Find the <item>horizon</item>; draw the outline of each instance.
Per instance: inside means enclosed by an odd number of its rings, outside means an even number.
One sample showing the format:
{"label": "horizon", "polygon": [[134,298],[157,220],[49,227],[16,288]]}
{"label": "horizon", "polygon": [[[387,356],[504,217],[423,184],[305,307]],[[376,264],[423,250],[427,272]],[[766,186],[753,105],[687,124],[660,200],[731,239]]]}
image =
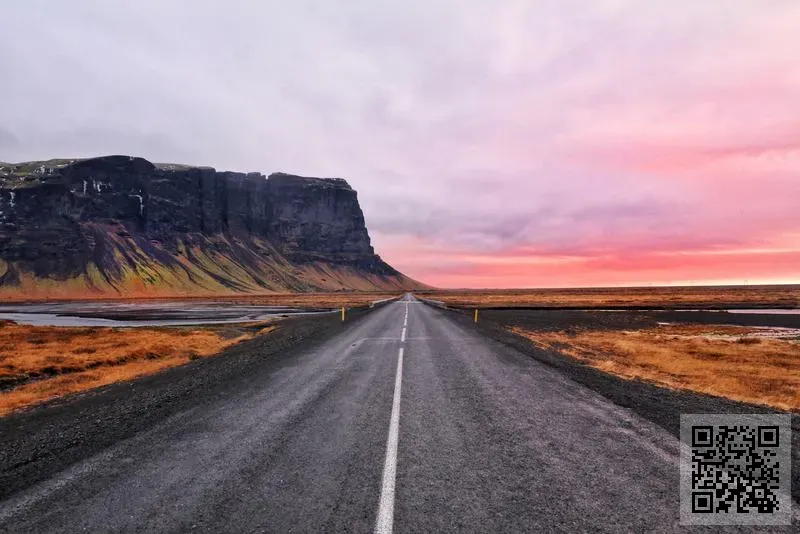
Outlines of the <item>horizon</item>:
{"label": "horizon", "polygon": [[800,19],[800,3],[780,0],[766,8],[754,2],[713,0],[699,5],[660,1],[604,0],[587,5],[577,2],[415,2],[380,6],[362,1],[336,7],[322,2],[229,2],[225,8],[183,0],[166,5],[155,1],[108,3],[92,0],[73,7],[36,1],[0,7],[7,28],[0,38],[0,68],[8,74],[0,98],[11,105],[0,108],[0,161],[13,162],[119,153],[153,161],[241,170],[343,178],[357,191],[376,254],[403,273],[428,285],[451,289],[551,289],[787,285],[800,285],[800,124],[795,105],[800,85],[800,37],[791,21]]}
{"label": "horizon", "polygon": [[[747,288],[751,287],[755,288],[772,287],[795,287],[800,286],[800,283],[775,283],[753,284],[729,284],[723,283],[713,284],[697,283],[699,284],[681,285],[659,285],[655,284],[623,286],[548,286],[512,287],[463,287],[433,288],[434,291],[442,290],[445,291],[512,291],[516,290],[523,291],[550,290],[558,291],[561,290],[590,290],[613,289],[647,289],[670,288],[678,289],[687,288]],[[430,290],[422,290],[408,291],[411,293]]]}

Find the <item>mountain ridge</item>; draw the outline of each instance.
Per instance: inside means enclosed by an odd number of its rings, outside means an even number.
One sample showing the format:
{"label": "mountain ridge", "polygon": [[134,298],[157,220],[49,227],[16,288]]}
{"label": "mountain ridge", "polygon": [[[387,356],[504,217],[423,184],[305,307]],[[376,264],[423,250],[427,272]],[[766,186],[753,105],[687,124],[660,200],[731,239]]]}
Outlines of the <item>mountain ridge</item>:
{"label": "mountain ridge", "polygon": [[242,173],[176,164],[154,164],[142,158],[115,155],[84,159],[39,161],[13,164],[0,163],[0,298],[31,298],[99,296],[168,296],[221,295],[300,291],[361,290],[402,290],[426,287],[392,268],[374,252],[355,190],[344,179],[304,177],[285,173]]}

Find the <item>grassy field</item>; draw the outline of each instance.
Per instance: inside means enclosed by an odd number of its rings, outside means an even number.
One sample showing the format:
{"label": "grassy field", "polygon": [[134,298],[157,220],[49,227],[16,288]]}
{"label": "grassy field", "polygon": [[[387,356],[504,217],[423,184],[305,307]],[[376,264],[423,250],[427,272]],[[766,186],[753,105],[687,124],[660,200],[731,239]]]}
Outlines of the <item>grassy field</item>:
{"label": "grassy field", "polygon": [[99,327],[80,328],[24,326],[0,321],[0,417],[17,409],[67,394],[86,390],[156,372],[185,363],[191,360],[216,354],[227,347],[255,336],[270,333],[277,326],[264,324],[197,328],[135,328],[123,329]]}
{"label": "grassy field", "polygon": [[585,307],[590,308],[635,306],[640,307],[690,308],[761,307],[800,307],[800,285],[783,285],[779,286],[720,286],[612,288],[487,290],[468,290],[422,291],[417,293],[424,297],[441,301],[449,305],[472,307]]}
{"label": "grassy field", "polygon": [[800,333],[782,332],[788,336],[781,338],[770,337],[770,330],[731,326],[665,325],[654,328],[631,331],[596,330],[548,332],[511,328],[515,332],[528,338],[541,348],[554,349],[604,371],[629,379],[644,380],[672,388],[690,390],[773,407],[800,412]]}
{"label": "grassy field", "polygon": [[344,306],[349,308],[368,305],[376,301],[399,297],[404,293],[398,292],[327,292],[325,293],[280,293],[265,295],[256,295],[210,298],[199,297],[195,299],[185,299],[190,301],[195,300],[199,303],[206,301],[211,302],[229,302],[233,304],[243,304],[268,306],[272,305],[279,306],[286,306],[300,308],[337,308]]}
{"label": "grassy field", "polygon": [[41,302],[78,301],[96,302],[101,301],[128,302],[186,301],[200,304],[207,303],[228,303],[241,305],[284,306],[300,308],[331,308],[364,306],[376,301],[402,296],[401,291],[389,292],[364,292],[324,292],[302,293],[277,293],[256,295],[196,296],[177,296],[173,298],[158,297],[144,298],[125,298],[106,296],[100,296],[92,298],[79,298],[71,297],[42,299],[20,298],[0,298],[0,303],[9,304],[25,302]]}
{"label": "grassy field", "polygon": [[[102,327],[80,328],[24,326],[0,321],[0,417],[17,409],[57,397],[156,372],[185,363],[195,358],[213,355],[236,343],[274,330],[274,325],[236,325],[172,328],[108,328]],[[179,299],[202,303],[207,302],[258,305],[276,305],[300,308],[350,308],[368,305],[375,301],[397,297],[399,292],[331,292],[327,293],[293,293],[232,297]],[[146,299],[136,299],[131,302],[141,302]]]}

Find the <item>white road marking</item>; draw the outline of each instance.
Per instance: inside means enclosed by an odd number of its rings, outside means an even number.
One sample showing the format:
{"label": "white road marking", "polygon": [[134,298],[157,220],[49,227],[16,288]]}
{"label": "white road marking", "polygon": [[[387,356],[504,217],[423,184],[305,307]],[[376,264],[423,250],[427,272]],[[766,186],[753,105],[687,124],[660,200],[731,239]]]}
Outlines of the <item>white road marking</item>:
{"label": "white road marking", "polygon": [[402,330],[401,338],[401,342],[405,342],[406,338],[406,329],[405,326]]}
{"label": "white road marking", "polygon": [[400,347],[399,351],[390,424],[387,442],[387,446],[378,514],[374,532],[378,534],[391,534],[393,529],[393,518],[395,486],[399,429],[399,423],[403,360],[404,348]]}

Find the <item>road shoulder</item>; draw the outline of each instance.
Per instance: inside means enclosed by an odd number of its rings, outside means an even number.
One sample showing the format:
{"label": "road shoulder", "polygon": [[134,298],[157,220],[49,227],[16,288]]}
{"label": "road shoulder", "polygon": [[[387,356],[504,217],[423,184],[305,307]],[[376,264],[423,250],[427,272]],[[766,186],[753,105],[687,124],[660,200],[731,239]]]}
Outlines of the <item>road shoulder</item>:
{"label": "road shoulder", "polygon": [[120,441],[131,437],[180,412],[229,394],[242,385],[255,380],[272,366],[289,360],[300,351],[310,349],[365,317],[370,309],[354,309],[348,313],[347,323],[342,323],[338,314],[313,315],[287,319],[276,332],[233,346],[214,357],[199,359],[159,373],[64,397],[0,418],[0,499],[4,499]]}
{"label": "road shoulder", "polygon": [[[488,318],[485,312],[476,325],[473,321],[471,310],[444,309],[434,304],[428,304],[464,326],[473,328],[491,339],[513,348],[558,371],[572,380],[600,394],[614,403],[660,426],[678,439],[680,435],[680,415],[698,413],[728,414],[747,413],[782,413],[771,408],[739,402],[720,397],[687,391],[674,390],[638,380],[627,380],[598,370],[570,357],[555,351],[541,349],[528,339],[510,331],[502,324]],[[800,506],[800,414],[792,414],[792,497]]]}

